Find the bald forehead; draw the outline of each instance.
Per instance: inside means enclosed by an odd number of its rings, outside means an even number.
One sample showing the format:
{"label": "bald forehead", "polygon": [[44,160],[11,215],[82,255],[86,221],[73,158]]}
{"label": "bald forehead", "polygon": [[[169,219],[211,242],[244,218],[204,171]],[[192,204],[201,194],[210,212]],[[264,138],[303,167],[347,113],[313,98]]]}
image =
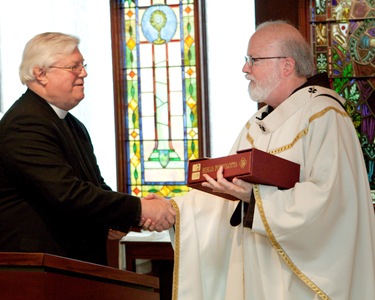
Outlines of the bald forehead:
{"label": "bald forehead", "polygon": [[277,48],[277,39],[272,31],[267,28],[268,29],[263,29],[256,32],[253,35],[250,39],[248,45],[249,55],[263,56],[266,54],[272,53],[273,49]]}
{"label": "bald forehead", "polygon": [[272,33],[276,35],[281,34],[288,34],[296,36],[301,36],[301,33],[293,26],[287,23],[281,22],[276,22],[278,21],[274,22],[267,22],[259,25],[257,29],[257,32],[267,32]]}
{"label": "bald forehead", "polygon": [[273,49],[278,46],[278,42],[287,38],[291,39],[302,40],[304,39],[301,33],[294,27],[288,24],[280,23],[282,24],[276,24],[278,23],[272,24],[272,23],[260,28],[254,33],[249,42],[249,48],[257,48],[259,47],[265,50]]}

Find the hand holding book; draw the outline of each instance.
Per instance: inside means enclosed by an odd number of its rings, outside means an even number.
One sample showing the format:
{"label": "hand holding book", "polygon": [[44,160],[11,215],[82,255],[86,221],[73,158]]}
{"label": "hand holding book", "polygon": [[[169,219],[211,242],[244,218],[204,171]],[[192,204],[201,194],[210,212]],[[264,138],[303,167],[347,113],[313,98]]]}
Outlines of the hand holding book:
{"label": "hand holding book", "polygon": [[207,174],[202,174],[207,181],[208,182],[203,182],[202,185],[207,188],[211,188],[215,193],[222,193],[230,195],[236,198],[245,202],[249,202],[252,192],[253,184],[250,183],[237,178],[233,178],[232,182],[225,179],[223,173],[224,167],[220,166],[217,172],[216,176],[216,180],[211,177]]}
{"label": "hand holding book", "polygon": [[[281,189],[286,189],[293,188],[295,184],[299,179],[300,166],[298,164],[254,148],[237,151],[237,154],[212,159],[208,158],[203,158],[189,161],[187,186],[196,189],[225,198],[229,200],[250,199],[252,188],[252,184],[259,184],[275,186]],[[219,174],[223,178],[217,181],[218,170],[221,166],[222,170]],[[210,185],[201,184],[206,181]],[[216,190],[221,191],[225,190],[227,192],[217,192]],[[206,180],[211,178],[213,180]]]}

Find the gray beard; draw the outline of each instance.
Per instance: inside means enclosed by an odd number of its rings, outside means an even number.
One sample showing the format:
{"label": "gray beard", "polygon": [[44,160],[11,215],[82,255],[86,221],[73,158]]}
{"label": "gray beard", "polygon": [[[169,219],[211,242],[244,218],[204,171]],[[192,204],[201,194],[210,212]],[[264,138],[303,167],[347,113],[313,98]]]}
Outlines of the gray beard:
{"label": "gray beard", "polygon": [[258,87],[254,89],[251,88],[249,83],[248,88],[248,92],[251,99],[252,100],[257,103],[263,103],[265,98],[268,96],[269,92],[266,90],[265,89],[261,90],[261,87]]}
{"label": "gray beard", "polygon": [[255,88],[251,88],[251,82],[249,83],[248,88],[248,92],[252,100],[257,103],[261,103],[265,102],[271,93],[280,83],[280,78],[279,74],[272,74],[266,79],[268,80],[261,85],[257,84],[256,82]]}

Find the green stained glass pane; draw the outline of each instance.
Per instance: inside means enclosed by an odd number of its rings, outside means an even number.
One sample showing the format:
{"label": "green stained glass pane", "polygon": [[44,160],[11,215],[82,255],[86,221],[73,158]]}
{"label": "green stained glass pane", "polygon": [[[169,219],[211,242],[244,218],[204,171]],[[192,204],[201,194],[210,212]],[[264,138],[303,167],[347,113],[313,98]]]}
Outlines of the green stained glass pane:
{"label": "green stained glass pane", "polygon": [[312,48],[315,58],[317,72],[327,72],[332,81],[332,86],[340,95],[346,99],[345,107],[352,119],[360,141],[365,159],[371,189],[375,190],[375,147],[375,8],[373,0],[359,1],[335,0],[310,1],[311,13],[311,36]]}
{"label": "green stained glass pane", "polygon": [[172,197],[184,194],[189,190],[186,186],[186,179],[188,159],[198,158],[198,142],[199,136],[198,125],[196,71],[196,48],[194,28],[195,18],[194,14],[195,8],[194,1],[185,1],[171,0],[169,1],[123,1],[124,28],[123,32],[125,85],[126,89],[124,100],[127,108],[125,119],[128,136],[124,138],[125,147],[129,161],[127,167],[128,176],[126,185],[129,193],[139,196],[144,196],[151,192],[160,194],[166,197]]}

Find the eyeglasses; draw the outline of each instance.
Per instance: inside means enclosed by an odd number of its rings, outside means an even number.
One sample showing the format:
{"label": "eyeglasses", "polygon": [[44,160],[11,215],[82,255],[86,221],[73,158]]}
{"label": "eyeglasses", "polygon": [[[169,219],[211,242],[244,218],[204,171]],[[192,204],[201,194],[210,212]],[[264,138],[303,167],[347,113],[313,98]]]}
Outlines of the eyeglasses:
{"label": "eyeglasses", "polygon": [[77,75],[81,74],[82,70],[85,69],[86,71],[87,67],[87,64],[80,64],[78,65],[65,67],[53,66],[48,67],[50,68],[54,68],[66,70],[71,72]]}
{"label": "eyeglasses", "polygon": [[255,58],[250,55],[249,56],[245,56],[245,60],[248,65],[252,67],[256,61],[264,60],[269,59],[278,59],[287,58],[283,56],[281,57],[282,56],[272,57],[261,57]]}

